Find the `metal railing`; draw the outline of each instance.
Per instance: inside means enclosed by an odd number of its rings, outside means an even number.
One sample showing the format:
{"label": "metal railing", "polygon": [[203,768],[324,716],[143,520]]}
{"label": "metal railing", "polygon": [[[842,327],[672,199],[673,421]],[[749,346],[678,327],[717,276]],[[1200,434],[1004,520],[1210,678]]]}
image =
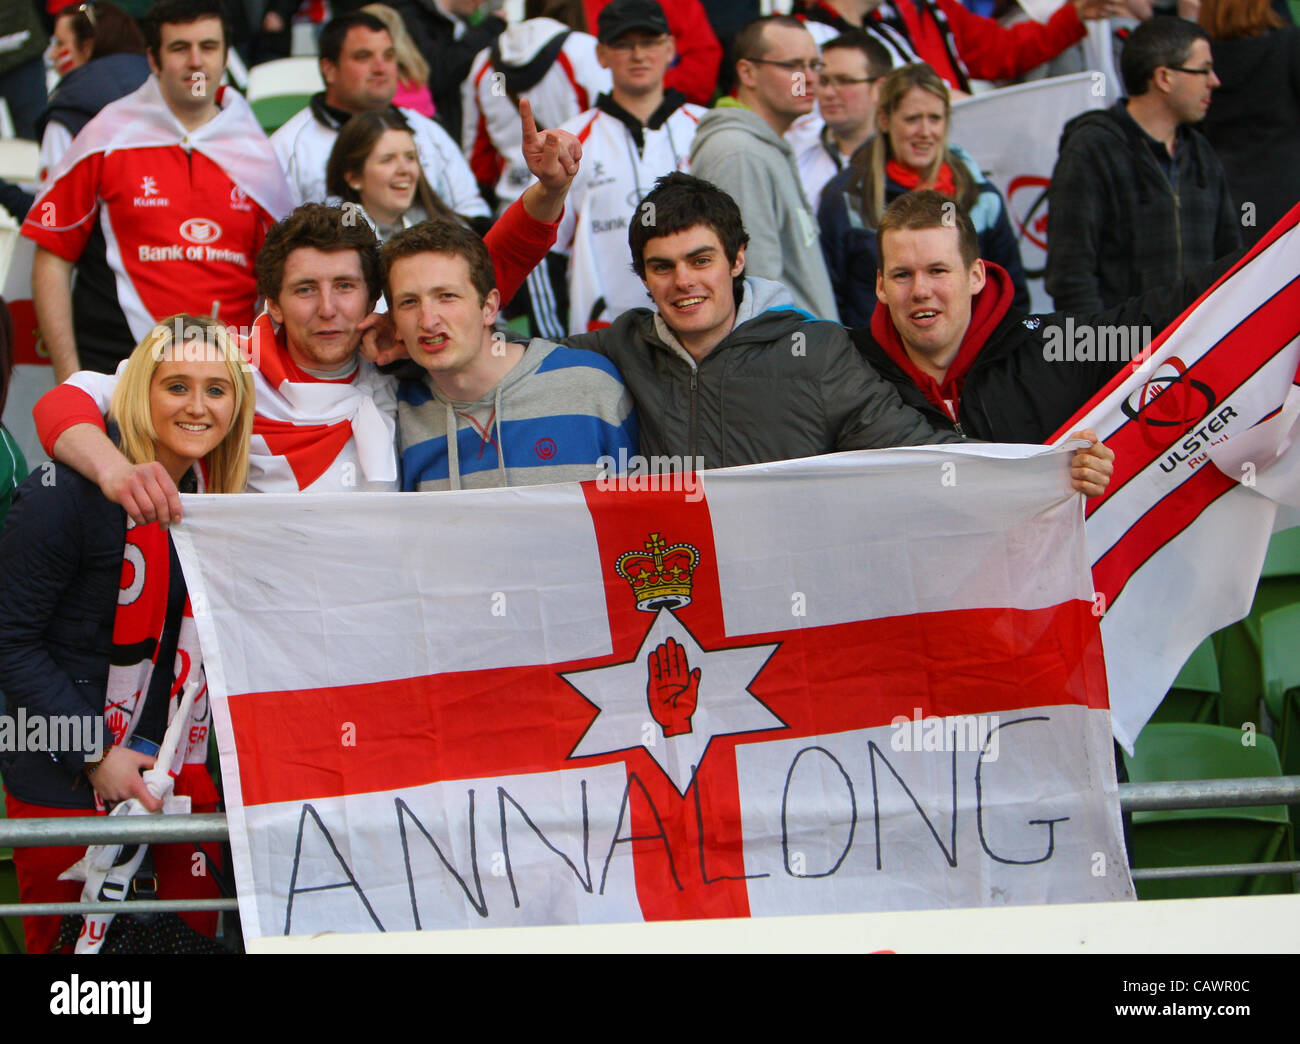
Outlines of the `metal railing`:
{"label": "metal railing", "polygon": [[[28,819],[0,819],[0,848],[63,845],[226,842],[229,836],[225,814],[215,813],[194,815]],[[1120,805],[1124,812],[1300,804],[1300,776],[1173,782],[1119,784]],[[236,898],[200,900],[145,900],[80,903],[0,904],[0,917],[88,913],[145,913],[237,910]],[[1135,882],[1206,877],[1300,873],[1300,861],[1138,869],[1130,871]]]}

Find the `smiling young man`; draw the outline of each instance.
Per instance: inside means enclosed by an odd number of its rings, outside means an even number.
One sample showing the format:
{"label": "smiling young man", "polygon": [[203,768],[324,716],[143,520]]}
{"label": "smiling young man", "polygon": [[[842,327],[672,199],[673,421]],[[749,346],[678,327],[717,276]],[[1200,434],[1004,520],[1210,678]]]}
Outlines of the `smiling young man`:
{"label": "smiling young man", "polygon": [[326,186],[326,168],[331,150],[342,125],[354,114],[396,108],[412,131],[422,167],[431,187],[452,210],[466,219],[488,219],[490,210],[480,194],[473,173],[455,141],[436,122],[412,110],[391,105],[397,88],[397,62],[392,38],[383,22],[362,10],[336,16],[324,27],[320,42],[320,69],[327,89],[313,96],[308,106],[272,134],[271,142],[299,203],[331,201]]}
{"label": "smiling young man", "polygon": [[398,392],[398,425],[403,489],[426,491],[527,485],[598,478],[601,457],[624,458],[638,450],[631,398],[616,370],[607,360],[536,338],[523,345],[493,334],[500,298],[488,249],[474,232],[456,224],[427,222],[399,233],[382,248],[386,290],[395,330],[415,363],[426,372],[420,379],[404,379]]}
{"label": "smiling young man", "polygon": [[748,273],[784,283],[797,306],[816,318],[838,319],[833,290],[818,241],[818,225],[803,189],[793,147],[782,137],[799,116],[812,112],[822,64],[815,41],[800,21],[786,16],[771,16],[749,23],[735,39],[737,98],[724,98],[700,122],[691,150],[691,171],[727,192],[739,206],[749,233]]}
{"label": "smiling young man", "polygon": [[[931,427],[990,442],[1044,443],[1118,372],[1130,364],[1130,352],[1106,351],[1058,352],[1065,330],[1123,330],[1133,353],[1144,346],[1139,330],[1155,336],[1229,268],[1235,258],[1225,259],[1170,287],[1158,289],[1107,311],[1088,315],[1027,315],[1013,306],[1014,288],[1004,268],[979,258],[979,240],[968,215],[936,191],[907,192],[888,206],[879,224],[880,261],[876,290],[878,301],[869,329],[854,329],[851,335],[869,364],[897,388],[904,402],[925,416]],[[1107,344],[1098,334],[1092,344]]]}
{"label": "smiling young man", "polygon": [[655,306],[627,311],[604,330],[568,338],[564,343],[601,352],[617,366],[632,393],[638,413],[642,455],[694,460],[699,468],[714,468],[816,455],[837,450],[955,441],[957,436],[936,432],[863,362],[842,326],[813,320],[793,308],[784,286],[764,279],[746,277],[748,237],[736,202],[719,188],[694,176],[674,173],[661,178],[644,202],[653,207],[654,225],[633,220],[628,235],[634,266]]}
{"label": "smiling young man", "polygon": [[1046,286],[1058,310],[1098,311],[1182,278],[1241,246],[1239,221],[1220,162],[1206,139],[1193,126],[1204,118],[1217,84],[1208,37],[1196,22],[1161,15],[1141,24],[1125,42],[1120,69],[1129,95],[1107,110],[1084,113],[1065,126],[1050,187]]}
{"label": "smiling young man", "polygon": [[240,94],[220,86],[226,56],[226,28],[219,0],[163,0],[152,8],[145,29],[151,76],[140,89],[106,106],[78,135],[27,216],[21,233],[37,245],[32,274],[34,306],[58,381],[84,366],[109,373],[162,317],[181,311],[215,317],[240,327],[252,324],[256,295],[253,261],[271,224],[290,210],[290,193],[268,142]]}

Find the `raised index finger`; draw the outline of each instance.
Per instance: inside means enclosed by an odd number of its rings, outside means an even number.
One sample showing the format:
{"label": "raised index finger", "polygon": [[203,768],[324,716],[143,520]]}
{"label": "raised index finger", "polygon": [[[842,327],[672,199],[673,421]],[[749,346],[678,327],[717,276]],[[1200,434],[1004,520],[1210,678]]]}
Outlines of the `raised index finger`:
{"label": "raised index finger", "polygon": [[521,122],[523,145],[524,150],[537,146],[538,133],[534,117],[531,110],[530,102],[525,98],[520,98],[519,107]]}

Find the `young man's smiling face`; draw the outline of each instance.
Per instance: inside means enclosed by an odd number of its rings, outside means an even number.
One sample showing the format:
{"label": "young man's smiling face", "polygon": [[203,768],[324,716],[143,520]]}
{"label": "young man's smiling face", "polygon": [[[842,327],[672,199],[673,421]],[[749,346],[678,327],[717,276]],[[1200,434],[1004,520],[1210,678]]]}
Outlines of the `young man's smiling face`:
{"label": "young man's smiling face", "polygon": [[887,308],[909,355],[944,370],[955,357],[970,323],[973,297],[983,289],[986,277],[983,261],[978,259],[968,266],[961,256],[958,230],[953,226],[916,229],[887,229],[879,243],[881,266],[877,276],[876,296]]}
{"label": "young man's smiling face", "polygon": [[288,353],[296,365],[319,372],[340,369],[352,359],[360,340],[357,326],[370,313],[372,306],[359,255],[353,248],[327,252],[311,247],[300,247],[290,252],[285,260],[280,293],[266,304],[272,319],[283,325]]}
{"label": "young man's smiling face", "polygon": [[744,246],[740,247],[734,261],[730,261],[716,232],[708,225],[696,225],[677,233],[648,240],[643,251],[644,273],[643,280],[660,315],[682,344],[698,361],[731,331],[735,321],[736,305],[733,280],[744,268]]}

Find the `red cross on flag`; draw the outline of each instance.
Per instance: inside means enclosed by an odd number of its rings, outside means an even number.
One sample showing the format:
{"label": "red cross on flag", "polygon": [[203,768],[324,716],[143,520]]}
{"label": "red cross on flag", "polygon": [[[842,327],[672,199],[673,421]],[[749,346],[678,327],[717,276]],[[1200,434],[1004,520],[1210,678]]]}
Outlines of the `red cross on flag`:
{"label": "red cross on flag", "polygon": [[434,494],[190,497],[177,537],[203,642],[218,731],[244,931],[248,937],[328,931],[382,931],[1107,900],[1132,897],[1121,837],[1104,674],[1079,502],[1068,487],[1067,456],[1042,447],[950,446],[832,456],[690,475],[680,491],[600,489],[593,483]]}

